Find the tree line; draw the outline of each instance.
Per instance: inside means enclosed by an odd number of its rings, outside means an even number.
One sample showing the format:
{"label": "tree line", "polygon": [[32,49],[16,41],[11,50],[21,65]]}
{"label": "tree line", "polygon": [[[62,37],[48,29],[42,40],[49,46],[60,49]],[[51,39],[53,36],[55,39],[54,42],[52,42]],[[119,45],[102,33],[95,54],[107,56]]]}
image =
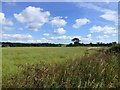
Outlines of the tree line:
{"label": "tree line", "polygon": [[92,43],[92,42],[88,44],[80,43],[81,39],[80,41],[79,38],[73,38],[71,41],[74,43],[66,44],[61,44],[47,43],[20,43],[6,42],[0,42],[1,47],[64,47],[62,46],[66,47],[64,46],[69,47],[82,46],[111,46],[117,44],[117,42],[105,43],[99,42],[95,44]]}
{"label": "tree line", "polygon": [[94,46],[92,47],[97,46],[108,46],[108,47],[113,45],[114,44],[118,44],[115,42],[107,43],[105,44],[106,43],[101,43],[99,42],[95,44],[91,43],[87,44],[82,43],[78,43],[74,44],[76,43],[64,44],[59,44],[45,43],[19,43],[5,42],[1,42],[1,47],[71,47],[84,46]]}
{"label": "tree line", "polygon": [[81,40],[78,38],[74,38],[70,41],[74,42],[74,44],[71,43],[66,46],[71,46],[69,47],[74,46],[111,46],[115,44],[117,44],[117,42],[106,43],[98,42],[95,44],[94,45],[91,41],[89,44],[80,43]]}
{"label": "tree line", "polygon": [[1,45],[3,47],[59,47],[63,44],[59,44],[45,43],[18,43],[6,42],[2,42]]}

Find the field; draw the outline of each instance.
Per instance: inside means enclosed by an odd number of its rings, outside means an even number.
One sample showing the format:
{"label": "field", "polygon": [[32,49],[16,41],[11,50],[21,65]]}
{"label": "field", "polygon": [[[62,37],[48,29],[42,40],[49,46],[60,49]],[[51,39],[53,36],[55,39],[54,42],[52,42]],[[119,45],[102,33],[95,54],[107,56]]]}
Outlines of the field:
{"label": "field", "polygon": [[19,73],[17,72],[22,71],[20,70],[22,69],[17,66],[24,65],[39,63],[43,62],[46,63],[59,63],[63,62],[68,59],[68,60],[75,57],[80,57],[78,56],[84,55],[84,53],[86,49],[87,48],[73,48],[57,47],[58,48],[54,47],[44,47],[46,48],[42,47],[43,48],[35,47],[30,48],[24,47],[20,47],[22,48],[17,47],[19,48],[3,48],[2,51],[3,57],[2,55],[3,59],[3,80],[4,78],[8,78],[10,77],[16,73]]}
{"label": "field", "polygon": [[109,55],[103,52],[104,50],[95,49],[97,50],[91,49],[93,50],[87,49],[90,47],[16,47],[11,48],[7,47],[9,48],[2,48],[2,61],[3,87],[20,88],[52,88],[62,88],[60,87],[67,88],[94,88],[115,87],[119,87],[119,77],[118,72],[120,68],[119,65],[118,59],[118,54],[109,53]]}

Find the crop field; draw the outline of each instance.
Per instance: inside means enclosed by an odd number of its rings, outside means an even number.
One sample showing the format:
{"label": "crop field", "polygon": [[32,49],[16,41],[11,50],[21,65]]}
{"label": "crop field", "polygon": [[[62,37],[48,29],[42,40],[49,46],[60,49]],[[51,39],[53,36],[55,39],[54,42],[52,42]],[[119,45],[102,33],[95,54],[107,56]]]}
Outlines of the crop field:
{"label": "crop field", "polygon": [[101,88],[108,87],[106,88],[113,87],[119,87],[120,85],[119,79],[119,75],[118,73],[120,69],[119,65],[119,61],[118,52],[117,54],[109,53],[105,54],[103,49],[97,50],[93,49],[89,49],[89,47],[9,47],[7,48],[2,48],[2,72],[3,88],[9,87],[10,88]]}

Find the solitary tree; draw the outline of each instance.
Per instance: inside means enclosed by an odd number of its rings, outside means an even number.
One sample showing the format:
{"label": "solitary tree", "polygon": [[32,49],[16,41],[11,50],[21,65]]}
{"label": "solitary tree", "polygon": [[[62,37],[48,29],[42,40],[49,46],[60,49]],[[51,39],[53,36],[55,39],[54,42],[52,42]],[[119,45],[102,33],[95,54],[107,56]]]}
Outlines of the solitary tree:
{"label": "solitary tree", "polygon": [[80,40],[78,39],[80,38],[74,38],[71,40],[75,43],[73,44],[77,46],[78,45],[79,45]]}

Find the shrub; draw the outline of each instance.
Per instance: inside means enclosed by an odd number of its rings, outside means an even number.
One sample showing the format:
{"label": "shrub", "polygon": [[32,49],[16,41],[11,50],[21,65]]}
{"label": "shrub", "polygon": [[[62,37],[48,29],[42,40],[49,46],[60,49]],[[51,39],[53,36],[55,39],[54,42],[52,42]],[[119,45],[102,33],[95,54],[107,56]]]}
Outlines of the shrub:
{"label": "shrub", "polygon": [[109,52],[120,53],[120,44],[116,44],[112,46],[108,49]]}

